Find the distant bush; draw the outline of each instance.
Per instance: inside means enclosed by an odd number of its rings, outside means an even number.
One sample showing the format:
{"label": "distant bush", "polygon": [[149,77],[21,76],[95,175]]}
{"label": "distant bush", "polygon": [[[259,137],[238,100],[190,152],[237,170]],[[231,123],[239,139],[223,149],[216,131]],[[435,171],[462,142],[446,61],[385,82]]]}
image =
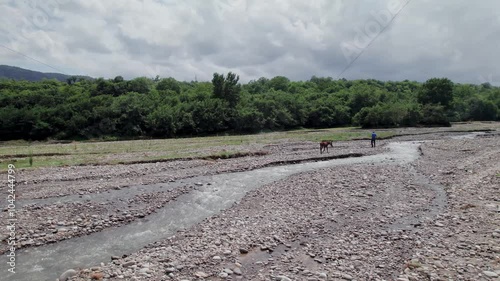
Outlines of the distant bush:
{"label": "distant bush", "polygon": [[422,121],[422,114],[420,105],[416,104],[389,103],[387,104],[381,104],[371,107],[365,107],[353,117],[353,123],[364,128],[385,127],[415,126]]}
{"label": "distant bush", "polygon": [[479,98],[475,98],[471,100],[470,105],[469,117],[471,120],[480,121],[494,120],[497,118],[498,114],[498,109],[496,105],[492,102],[487,100],[484,100]]}
{"label": "distant bush", "polygon": [[434,105],[428,104],[422,107],[422,118],[419,124],[430,126],[438,125],[439,126],[451,126],[451,124],[447,116],[443,106],[439,105]]}

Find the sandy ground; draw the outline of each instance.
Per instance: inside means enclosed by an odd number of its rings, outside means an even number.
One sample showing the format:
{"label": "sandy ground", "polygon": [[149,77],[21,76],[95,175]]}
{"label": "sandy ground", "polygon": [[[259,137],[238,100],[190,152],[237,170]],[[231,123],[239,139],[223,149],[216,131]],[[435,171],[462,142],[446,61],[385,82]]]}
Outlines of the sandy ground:
{"label": "sandy ground", "polygon": [[[19,176],[22,180],[18,189],[20,199],[46,198],[72,194],[89,194],[139,184],[149,184],[195,176],[254,169],[287,161],[295,161],[359,153],[366,155],[381,153],[387,150],[385,144],[392,141],[426,140],[421,146],[423,155],[415,162],[405,165],[357,165],[339,166],[315,172],[298,174],[248,193],[240,203],[164,241],[160,241],[126,257],[114,257],[112,261],[99,267],[80,271],[75,280],[224,280],[500,280],[500,190],[500,135],[496,132],[469,138],[449,138],[463,134],[440,133],[406,136],[380,142],[374,150],[366,141],[336,142],[328,154],[320,155],[316,144],[305,142],[283,142],[268,146],[256,146],[249,149],[269,151],[269,155],[210,161],[199,160],[127,165],[52,168],[21,172]],[[134,197],[125,202],[118,199],[103,203],[63,203],[41,206],[29,205],[18,210],[20,242],[26,247],[50,243],[121,225],[150,214],[194,187],[186,186],[170,191]],[[436,191],[429,187],[426,181],[441,185],[447,196],[443,210],[434,205]],[[407,218],[418,213],[425,214],[415,220]],[[437,217],[431,215],[432,211],[440,211]],[[0,251],[6,250],[4,240]]]}

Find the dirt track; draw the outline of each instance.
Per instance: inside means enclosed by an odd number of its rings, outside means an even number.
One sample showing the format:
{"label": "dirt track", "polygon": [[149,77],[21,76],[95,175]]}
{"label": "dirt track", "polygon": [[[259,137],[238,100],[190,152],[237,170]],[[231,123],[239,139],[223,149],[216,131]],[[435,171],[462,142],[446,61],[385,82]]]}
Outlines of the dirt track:
{"label": "dirt track", "polygon": [[[380,153],[388,149],[383,145],[390,141],[429,140],[421,145],[422,157],[409,165],[380,165],[362,164],[334,167],[319,171],[299,174],[260,188],[247,194],[240,203],[164,241],[160,241],[126,258],[115,257],[112,262],[100,267],[81,271],[75,280],[86,280],[103,278],[110,280],[221,280],[229,279],[260,280],[450,280],[500,280],[500,250],[499,175],[500,137],[497,132],[472,139],[451,139],[446,133],[402,137],[380,142],[375,150],[365,141],[335,143],[331,155],[362,153],[366,155]],[[82,194],[100,192],[139,183],[148,184],[198,175],[253,169],[286,160],[300,160],[319,156],[315,143],[281,143],[274,146],[254,148],[270,150],[270,155],[214,161],[201,160],[129,165],[46,169],[23,174],[24,185],[18,197],[26,199],[49,197],[65,194]],[[44,206],[26,206],[19,211],[21,240],[32,245],[54,242],[95,231],[95,225],[103,228],[116,226],[147,215],[193,188],[188,186],[154,196],[142,196],[124,204],[117,201],[83,206],[67,203]],[[416,222],[405,221],[407,217],[429,209],[436,194],[421,178],[445,187],[447,198],[445,207],[437,218],[419,217]],[[48,230],[63,227],[68,224],[65,231],[53,233]],[[72,215],[75,209],[79,210],[80,221]],[[33,216],[47,219],[33,220]]]}

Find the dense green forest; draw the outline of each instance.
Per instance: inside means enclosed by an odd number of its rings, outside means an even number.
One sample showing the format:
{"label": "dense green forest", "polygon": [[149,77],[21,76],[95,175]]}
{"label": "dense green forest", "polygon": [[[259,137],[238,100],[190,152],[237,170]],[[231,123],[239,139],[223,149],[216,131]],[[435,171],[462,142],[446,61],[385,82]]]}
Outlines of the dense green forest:
{"label": "dense green forest", "polygon": [[238,133],[257,132],[265,130],[283,130],[303,127],[318,128],[347,126],[378,127],[448,125],[455,121],[482,120],[500,120],[500,89],[487,83],[479,85],[457,84],[445,78],[434,78],[422,83],[406,80],[401,82],[369,80],[353,80],[312,77],[309,81],[290,81],[287,77],[278,76],[271,79],[263,78],[244,84],[239,83],[239,77],[231,72],[226,75],[215,73],[211,82],[182,82],[172,78],[152,79],[142,77],[126,81],[120,76],[113,79],[102,79],[88,80],[71,77],[65,82],[46,80],[35,82],[10,80],[6,79],[0,80],[0,131],[2,140],[21,139],[41,140],[46,139],[64,139],[166,137],[204,135],[223,132]]}

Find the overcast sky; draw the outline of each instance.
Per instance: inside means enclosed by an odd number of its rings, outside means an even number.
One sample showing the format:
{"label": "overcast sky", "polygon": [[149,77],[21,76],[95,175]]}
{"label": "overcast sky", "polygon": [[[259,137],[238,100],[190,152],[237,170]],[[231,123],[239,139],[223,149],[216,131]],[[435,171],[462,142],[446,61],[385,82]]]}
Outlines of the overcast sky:
{"label": "overcast sky", "polygon": [[278,0],[32,0],[26,1],[0,0],[0,63],[46,72],[59,72],[109,78],[121,75],[128,79],[140,76],[153,77],[157,75],[190,81],[197,77],[198,81],[210,80],[214,72],[236,72],[244,82],[261,77],[285,76],[293,80],[309,80],[313,75],[337,78],[346,67],[351,66],[340,76],[349,79],[412,80],[423,81],[432,77],[447,77],[456,82],[500,84],[500,57],[498,53],[500,42],[500,1],[496,0]]}

